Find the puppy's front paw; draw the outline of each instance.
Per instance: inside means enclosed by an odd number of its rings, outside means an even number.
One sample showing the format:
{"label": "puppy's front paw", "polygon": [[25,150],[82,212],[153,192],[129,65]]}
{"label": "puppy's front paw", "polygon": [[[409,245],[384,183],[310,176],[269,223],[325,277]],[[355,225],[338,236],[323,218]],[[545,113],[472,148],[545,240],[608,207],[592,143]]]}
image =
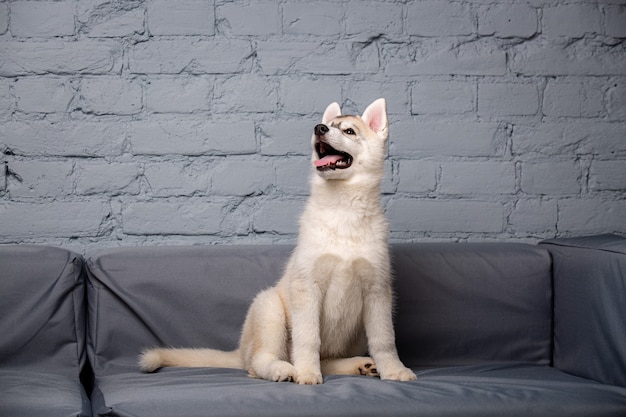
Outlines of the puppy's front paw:
{"label": "puppy's front paw", "polygon": [[272,366],[270,372],[270,380],[277,382],[285,382],[283,381],[293,382],[295,373],[295,369],[290,363],[282,361],[276,361]]}
{"label": "puppy's front paw", "polygon": [[297,371],[296,378],[295,382],[299,384],[312,385],[318,384],[322,384],[323,382],[322,374],[320,372],[304,371]]}
{"label": "puppy's front paw", "polygon": [[417,378],[414,372],[407,368],[397,368],[387,372],[381,372],[381,379],[393,380],[402,381],[409,381],[416,380]]}

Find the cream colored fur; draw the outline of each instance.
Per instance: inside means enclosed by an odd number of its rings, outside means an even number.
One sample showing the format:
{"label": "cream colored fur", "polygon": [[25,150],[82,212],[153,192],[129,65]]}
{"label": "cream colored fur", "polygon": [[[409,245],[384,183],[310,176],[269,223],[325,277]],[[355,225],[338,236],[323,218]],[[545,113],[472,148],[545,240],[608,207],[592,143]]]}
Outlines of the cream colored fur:
{"label": "cream colored fur", "polygon": [[[301,218],[297,245],[287,264],[284,274],[275,286],[258,294],[249,309],[242,331],[239,348],[231,353],[208,349],[153,349],[145,351],[140,358],[141,369],[149,372],[165,366],[194,366],[246,368],[251,376],[274,381],[294,381],[300,384],[318,384],[323,382],[322,374],[360,374],[405,381],[415,379],[415,374],[401,363],[397,355],[392,319],[392,297],[387,225],[380,202],[380,188],[383,177],[388,125],[384,98],[370,105],[361,116],[342,116],[337,102],[328,106],[321,121],[329,129],[323,136],[313,135],[311,195]],[[321,169],[314,164],[320,158],[315,149],[320,139],[335,149],[352,155],[352,164],[346,169]]]}

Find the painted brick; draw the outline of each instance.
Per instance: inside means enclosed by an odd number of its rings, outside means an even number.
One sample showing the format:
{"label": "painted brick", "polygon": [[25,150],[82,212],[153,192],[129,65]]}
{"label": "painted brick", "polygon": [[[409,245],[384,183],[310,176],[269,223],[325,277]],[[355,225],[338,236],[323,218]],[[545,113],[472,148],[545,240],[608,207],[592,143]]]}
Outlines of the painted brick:
{"label": "painted brick", "polygon": [[342,23],[341,25],[342,14],[335,4],[327,2],[302,2],[300,3],[287,3],[283,5],[283,32],[288,34],[297,35],[307,35],[330,36],[339,34],[342,30]]}
{"label": "painted brick", "polygon": [[14,87],[18,107],[21,111],[29,113],[51,113],[68,111],[71,102],[74,97],[75,91],[75,87],[71,81],[66,78],[50,77],[29,77],[16,80]]}
{"label": "painted brick", "polygon": [[284,73],[291,69],[302,69],[306,72],[306,65],[299,65],[299,63],[307,57],[316,54],[327,57],[326,62],[329,58],[326,54],[330,48],[327,47],[323,48],[321,43],[317,42],[272,41],[258,41],[255,49],[257,54],[258,62],[263,74],[271,75]]}
{"label": "painted brick", "polygon": [[209,186],[209,181],[208,164],[195,164],[171,162],[165,163],[150,163],[145,165],[144,176],[147,182],[151,194],[158,197],[181,196],[190,196],[199,193],[206,194]]}
{"label": "painted brick", "polygon": [[527,42],[509,50],[509,64],[513,73],[537,76],[557,76],[578,75],[585,76],[618,75],[623,74],[623,54],[616,48],[587,41],[582,41],[570,44],[549,43],[542,39]]}
{"label": "painted brick", "polygon": [[191,113],[195,111],[208,111],[210,108],[210,101],[213,85],[211,81],[201,77],[194,76],[192,77],[162,78],[150,80],[147,86],[146,100],[149,111],[157,113]]}
{"label": "painted brick", "polygon": [[505,51],[499,49],[498,45],[492,44],[487,40],[463,44],[459,46],[443,43],[420,51],[419,55],[414,57],[400,57],[400,62],[396,59],[386,64],[385,73],[389,76],[443,75],[504,75],[507,71],[507,56]]}
{"label": "painted brick", "polygon": [[234,199],[226,205],[223,210],[224,213],[220,225],[220,235],[223,235],[227,237],[234,236],[246,236],[254,233],[252,230],[252,224],[253,214],[256,207],[253,201],[258,199],[260,197],[247,197],[242,201],[238,199]]}
{"label": "painted brick", "polygon": [[4,157],[0,153],[0,169],[2,169],[2,174],[0,174],[0,196],[2,196],[6,195],[7,187],[8,187],[8,183],[10,179],[11,172],[7,171],[8,167],[8,162],[4,161]]}
{"label": "painted brick", "polygon": [[509,218],[509,223],[515,232],[522,234],[527,233],[539,233],[545,236],[553,236],[556,232],[557,218],[557,203],[553,200],[549,200],[531,199],[533,200],[522,199],[517,202]]}
{"label": "painted brick", "polygon": [[390,222],[390,232],[427,232],[450,233],[466,232],[485,233],[502,232],[504,222],[504,210],[501,203],[460,200],[430,200],[397,198],[391,201],[386,213]]}
{"label": "painted brick", "polygon": [[304,118],[298,118],[293,121],[279,121],[262,123],[260,127],[261,135],[261,154],[266,155],[282,155],[286,156],[297,155],[310,155],[311,151],[311,138],[314,126],[321,121],[321,112],[319,118],[312,119]]}
{"label": "painted brick", "polygon": [[[123,143],[125,139],[125,129],[123,125],[98,122],[86,122],[78,121],[65,121],[56,123],[47,121],[11,122],[0,125],[0,149],[8,148],[17,155],[40,156],[108,156],[121,155],[123,148]],[[42,138],[46,138],[45,142]]]}
{"label": "painted brick", "polygon": [[390,159],[386,159],[384,163],[384,173],[383,180],[381,186],[381,194],[394,194],[397,188],[393,178],[394,174],[394,163]]}
{"label": "painted brick", "polygon": [[215,74],[240,72],[251,53],[251,45],[246,41],[233,39],[229,40],[202,40],[196,41],[184,38],[179,40],[160,40],[150,39],[149,41],[136,44],[130,49],[129,65],[131,73],[148,74],[178,74],[184,71],[193,74]]}
{"label": "painted brick", "polygon": [[11,3],[11,33],[17,37],[45,37],[68,36],[74,34],[74,3],[69,1],[48,2],[36,1],[19,1]]}
{"label": "painted brick", "polygon": [[568,4],[566,5],[558,5],[551,7],[545,7],[543,10],[543,17],[542,22],[543,30],[543,34],[553,37],[581,37],[587,34],[594,33],[601,33],[601,13],[599,7],[594,4]]}
{"label": "painted brick", "polygon": [[299,218],[304,207],[304,202],[300,200],[290,200],[284,199],[269,199],[261,202],[254,212],[253,217],[253,227],[256,232],[267,232],[279,234],[294,234],[298,232]]}
{"label": "painted brick", "polygon": [[9,177],[8,190],[12,198],[25,198],[46,197],[63,198],[64,196],[72,193],[72,182],[71,177],[73,170],[73,164],[68,161],[45,161],[30,160],[26,161],[12,161],[8,163],[9,169],[17,175],[19,175],[19,181],[14,177]]}
{"label": "painted brick", "polygon": [[478,33],[481,35],[494,35],[501,38],[529,38],[537,33],[538,27],[537,13],[536,9],[528,5],[522,4],[493,4],[485,7],[478,16]]}
{"label": "painted brick", "polygon": [[9,17],[9,4],[7,3],[0,3],[0,35],[2,35],[6,33],[8,29]]}
{"label": "painted brick", "polygon": [[277,84],[273,80],[269,80],[264,77],[250,76],[247,75],[242,77],[235,77],[216,83],[214,97],[213,99],[215,111],[222,113],[228,113],[249,112],[256,113],[273,112],[277,110],[278,97]]}
{"label": "painted brick", "polygon": [[424,1],[420,2],[413,2],[407,6],[407,26],[406,30],[410,35],[429,36],[447,36],[470,35],[475,31],[474,22],[469,3],[461,2],[435,1]]}
{"label": "painted brick", "polygon": [[522,164],[521,175],[521,188],[523,192],[531,194],[548,194],[552,195],[571,194],[578,194],[581,190],[581,171],[575,162],[569,161],[562,162],[551,161],[547,162],[526,162]]}
{"label": "painted brick", "polygon": [[399,157],[414,156],[468,156],[472,157],[501,155],[504,151],[505,139],[501,128],[498,124],[492,123],[460,122],[442,123],[399,122],[392,125],[393,133],[390,145],[390,155]]}
{"label": "painted brick", "polygon": [[[346,34],[364,37],[371,37],[382,34],[389,36],[398,36],[402,34],[402,15],[403,11],[401,5],[397,3],[382,3],[373,1],[367,2],[356,0],[350,0],[347,5],[347,11],[345,18]],[[358,11],[358,13],[351,12]]]}
{"label": "painted brick", "polygon": [[302,157],[292,157],[290,158],[281,158],[274,163],[276,180],[275,185],[278,191],[288,194],[295,195],[308,195],[310,187],[309,180],[312,174],[312,164],[310,158]]}
{"label": "painted brick", "polygon": [[565,232],[570,235],[621,232],[626,222],[626,200],[609,201],[605,201],[597,199],[567,199],[558,202],[559,212],[558,228],[559,232]]}
{"label": "painted brick", "polygon": [[113,114],[120,115],[130,115],[139,113],[142,109],[142,98],[143,94],[141,85],[135,81],[116,78],[104,77],[98,78],[91,78],[83,80],[80,87],[80,105],[83,112],[99,115]]}
{"label": "painted brick", "polygon": [[9,80],[0,79],[0,119],[4,118],[10,115],[15,101],[13,96],[10,90],[10,84]]}
{"label": "painted brick", "polygon": [[145,33],[145,4],[138,2],[112,2],[108,0],[77,1],[77,20],[79,24],[79,32],[86,33],[89,38],[106,38],[123,37],[141,34]]}
{"label": "painted brick", "polygon": [[411,90],[411,110],[413,114],[442,114],[453,113],[460,114],[474,111],[476,98],[476,88],[474,83],[463,81],[422,81],[413,86]]}
{"label": "painted brick", "polygon": [[621,190],[626,190],[626,160],[601,161],[595,160],[591,163],[590,172],[589,186],[591,190],[597,191],[612,190],[616,191]]}
{"label": "painted brick", "polygon": [[606,25],[606,35],[615,37],[620,38],[626,38],[626,5],[609,5],[605,7]]}
{"label": "painted brick", "polygon": [[419,160],[400,160],[398,176],[399,179],[397,191],[401,193],[426,193],[435,191],[437,184],[437,177],[439,168],[439,164],[435,162]]}
{"label": "painted brick", "polygon": [[450,162],[441,164],[441,177],[440,192],[444,194],[511,194],[515,192],[515,165],[511,162],[490,162]]}
{"label": "painted brick", "polygon": [[212,193],[219,195],[233,195],[242,196],[266,193],[275,182],[275,175],[273,165],[269,162],[262,161],[234,160],[228,159],[222,162],[218,162],[212,169],[211,186]]}
{"label": "painted brick", "polygon": [[97,194],[103,193],[112,195],[127,194],[135,195],[139,193],[139,177],[141,173],[141,169],[139,165],[135,163],[109,163],[105,161],[92,162],[82,161],[77,164],[75,176],[75,187],[76,193],[84,195]]}
{"label": "painted brick", "polygon": [[379,66],[379,57],[376,45],[367,43],[347,42],[328,43],[285,41],[259,41],[257,47],[258,61],[263,73],[268,75],[281,74],[288,70],[297,72],[330,75],[347,75],[378,72]]}
{"label": "painted brick", "polygon": [[[309,190],[311,132],[329,102],[339,101],[345,114],[360,114],[374,99],[386,97],[390,122],[390,144],[382,190],[395,240],[530,240],[587,233],[626,233],[623,207],[625,199],[626,117],[624,70],[625,6],[618,1],[459,1],[451,0],[389,1],[363,0],[203,1],[18,0],[0,2],[0,164],[15,174],[0,176],[0,240],[4,243],[60,243],[83,252],[120,244],[294,242],[299,216]],[[67,214],[80,216],[64,222]]]}
{"label": "painted brick", "polygon": [[101,235],[101,225],[106,216],[110,214],[109,204],[99,201],[69,202],[49,202],[45,201],[36,204],[9,202],[0,202],[0,227],[4,239],[12,237],[19,239],[27,238],[56,237],[96,237]]}
{"label": "painted brick", "polygon": [[198,155],[215,154],[219,155],[232,154],[248,154],[256,152],[255,128],[252,122],[239,120],[235,123],[221,122],[208,122],[204,120],[178,120],[169,119],[132,122],[130,126],[129,138],[133,154],[141,155]]}
{"label": "painted brick", "polygon": [[539,96],[537,87],[533,84],[511,83],[478,83],[478,114],[485,116],[487,115],[506,116],[535,115],[539,109]]}
{"label": "painted brick", "polygon": [[202,200],[167,201],[155,200],[156,201],[130,203],[122,208],[122,214],[123,232],[130,235],[208,235],[220,233],[222,221],[224,217],[226,203]]}
{"label": "painted brick", "polygon": [[[389,115],[400,114],[406,114],[410,106],[410,97],[409,90],[405,82],[395,82],[388,80],[379,82],[373,81],[352,81],[344,88],[346,101],[341,110],[345,113],[362,114],[367,105],[379,98],[385,98],[387,107],[387,111]],[[320,119],[324,107],[318,110],[320,114]],[[353,108],[349,105],[354,104]]]}
{"label": "painted brick", "polygon": [[543,113],[548,116],[561,117],[598,117],[602,115],[604,111],[604,99],[602,89],[597,83],[588,83],[581,81],[575,81],[549,80],[544,91],[543,108]]}
{"label": "painted brick", "polygon": [[626,152],[626,143],[623,139],[626,132],[626,123],[610,123],[594,121],[564,123],[543,123],[537,126],[519,125],[514,128],[512,139],[512,150],[514,154],[535,153],[547,155],[578,155],[583,154],[612,155],[619,153]]}
{"label": "painted brick", "polygon": [[0,64],[0,76],[13,76],[37,74],[72,74],[76,73],[87,74],[103,74],[119,72],[121,68],[122,46],[116,42],[85,40],[71,42],[60,40],[48,40],[44,42],[24,42],[6,41],[0,42],[0,56],[11,56],[11,60],[3,60]]}
{"label": "painted brick", "polygon": [[263,1],[258,1],[253,3],[233,2],[218,6],[216,12],[220,30],[225,33],[231,35],[250,35],[261,36],[281,33],[281,18],[279,12],[279,4],[275,2]]}
{"label": "painted brick", "polygon": [[321,112],[331,103],[341,101],[341,84],[337,81],[322,79],[318,80],[300,79],[295,79],[289,78],[281,80],[280,89],[281,104],[288,112],[293,113],[307,114]]}
{"label": "painted brick", "polygon": [[214,14],[213,2],[201,0],[180,0],[176,1],[176,7],[172,7],[171,1],[167,0],[149,0],[147,4],[147,16],[149,32],[153,35],[213,35],[215,31],[214,23],[215,19]]}
{"label": "painted brick", "polygon": [[626,84],[624,83],[613,85],[608,92],[608,112],[611,119],[615,120],[619,120],[626,121]]}

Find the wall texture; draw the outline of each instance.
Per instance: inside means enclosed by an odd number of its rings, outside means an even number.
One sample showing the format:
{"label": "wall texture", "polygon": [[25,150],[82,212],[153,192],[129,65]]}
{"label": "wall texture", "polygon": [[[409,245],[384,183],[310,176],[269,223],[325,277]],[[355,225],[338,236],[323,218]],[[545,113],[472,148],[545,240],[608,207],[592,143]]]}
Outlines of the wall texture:
{"label": "wall texture", "polygon": [[362,111],[373,99],[386,96],[391,120],[389,155],[383,197],[394,240],[517,240],[534,242],[541,238],[607,232],[626,233],[626,7],[623,0],[508,1],[504,0],[342,1],[61,0],[63,1],[0,1],[0,243],[30,242],[62,245],[86,254],[107,246],[198,243],[292,242],[297,232],[297,218],[308,193],[309,143],[312,128],[329,102],[339,101],[347,114]]}

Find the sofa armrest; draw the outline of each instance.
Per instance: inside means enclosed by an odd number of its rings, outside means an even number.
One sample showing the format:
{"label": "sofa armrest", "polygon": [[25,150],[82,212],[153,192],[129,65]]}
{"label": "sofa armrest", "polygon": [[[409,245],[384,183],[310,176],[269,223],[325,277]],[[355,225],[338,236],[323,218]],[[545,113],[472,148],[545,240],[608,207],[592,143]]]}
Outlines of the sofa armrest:
{"label": "sofa armrest", "polygon": [[579,238],[557,239],[541,242],[549,250],[553,259],[554,301],[554,366],[566,372],[610,384],[626,386],[626,238],[614,235],[603,235]]}

